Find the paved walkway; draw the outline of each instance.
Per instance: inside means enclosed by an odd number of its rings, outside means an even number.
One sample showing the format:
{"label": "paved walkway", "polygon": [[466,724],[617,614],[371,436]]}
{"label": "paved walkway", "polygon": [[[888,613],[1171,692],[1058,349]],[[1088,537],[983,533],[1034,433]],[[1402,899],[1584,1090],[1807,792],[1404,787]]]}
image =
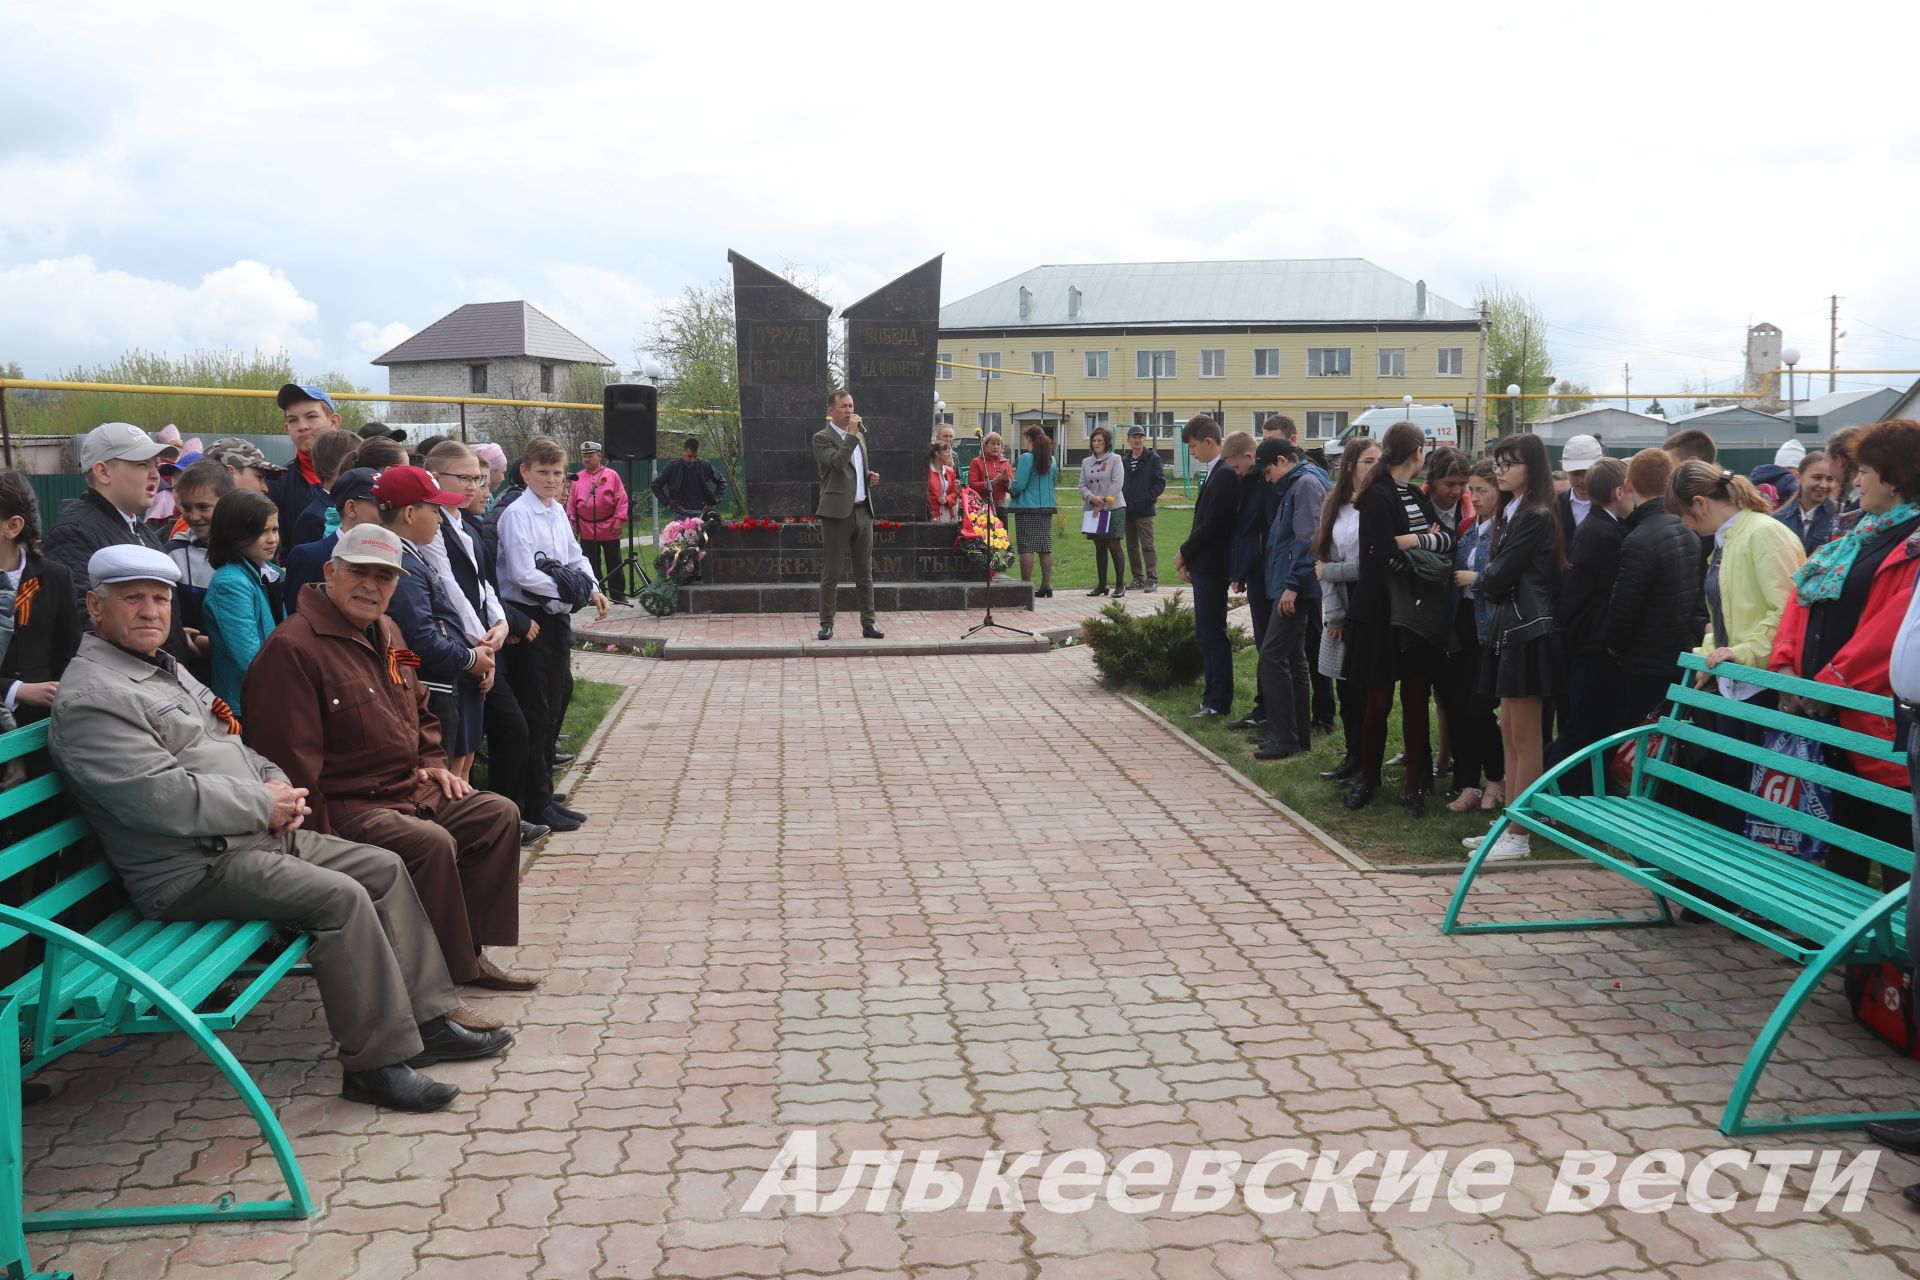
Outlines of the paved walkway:
{"label": "paved walkway", "polygon": [[[401,1118],[342,1103],[318,1005],[297,985],[231,1039],[284,1117],[323,1211],[314,1221],[34,1237],[37,1260],[107,1277],[825,1277],[943,1280],[1594,1275],[1845,1278],[1920,1274],[1915,1220],[1891,1189],[1920,1171],[1889,1155],[1863,1211],[1800,1213],[1805,1173],[1779,1211],[1756,1209],[1759,1172],[1734,1177],[1749,1196],[1730,1212],[1542,1214],[1552,1169],[1567,1148],[1719,1150],[1712,1124],[1745,1047],[1791,972],[1710,928],[1449,940],[1434,930],[1448,885],[1426,877],[1363,874],[1339,862],[1093,683],[1082,649],[1020,658],[678,663],[590,656],[596,677],[617,665],[639,688],[576,797],[595,821],[550,843],[524,882],[525,963],[549,969],[543,994],[485,998],[520,1028],[505,1060],[435,1069],[466,1090],[449,1114]],[[833,1214],[744,1213],[741,1206],[789,1133],[816,1129],[829,1190],[853,1149],[940,1150],[968,1179],[985,1150],[1131,1152],[1225,1147],[1252,1159],[1269,1150],[1508,1150],[1519,1168],[1504,1207],[1483,1216],[1450,1208],[1187,1213],[1047,1212],[988,1212],[864,1212],[864,1194]],[[81,1055],[44,1074],[60,1095],[27,1117],[30,1204],[213,1185],[261,1195],[271,1168],[205,1067],[171,1037]],[[1766,1085],[1767,1097],[1912,1099],[1920,1072],[1869,1044],[1829,999]],[[1626,899],[1589,872],[1493,876],[1484,904],[1591,911]],[[1856,1135],[1832,1134],[1795,1144],[1857,1152]]]}

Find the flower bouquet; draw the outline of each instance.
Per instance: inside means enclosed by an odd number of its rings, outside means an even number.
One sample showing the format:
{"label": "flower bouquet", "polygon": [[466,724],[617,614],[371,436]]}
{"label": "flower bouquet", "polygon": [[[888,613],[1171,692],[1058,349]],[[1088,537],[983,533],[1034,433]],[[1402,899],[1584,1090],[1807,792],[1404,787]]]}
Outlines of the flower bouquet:
{"label": "flower bouquet", "polygon": [[953,549],[975,567],[987,571],[989,578],[1008,569],[1013,564],[1014,556],[1006,529],[989,505],[970,489],[962,489],[961,494],[962,514]]}

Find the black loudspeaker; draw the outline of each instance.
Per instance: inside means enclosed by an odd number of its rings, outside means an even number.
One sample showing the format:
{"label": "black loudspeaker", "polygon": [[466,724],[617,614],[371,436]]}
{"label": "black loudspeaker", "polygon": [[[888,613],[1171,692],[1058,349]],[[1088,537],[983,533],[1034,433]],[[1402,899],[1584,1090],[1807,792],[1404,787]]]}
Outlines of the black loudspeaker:
{"label": "black loudspeaker", "polygon": [[603,391],[603,442],[608,457],[622,460],[651,461],[657,457],[657,388],[647,384],[608,384]]}

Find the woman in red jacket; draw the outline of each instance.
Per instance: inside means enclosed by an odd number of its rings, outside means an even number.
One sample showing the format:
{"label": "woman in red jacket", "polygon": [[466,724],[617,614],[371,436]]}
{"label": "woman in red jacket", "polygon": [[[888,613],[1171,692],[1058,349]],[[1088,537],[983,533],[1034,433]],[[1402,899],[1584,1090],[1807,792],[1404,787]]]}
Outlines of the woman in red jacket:
{"label": "woman in red jacket", "polygon": [[[1795,576],[1795,590],[1786,604],[1768,666],[1838,687],[1891,696],[1889,660],[1920,569],[1920,423],[1905,419],[1879,423],[1859,438],[1854,456],[1861,496],[1861,517],[1853,529],[1818,548]],[[1834,790],[1832,819],[1838,824],[1905,849],[1912,838],[1906,815]],[[1829,748],[1829,763],[1856,776],[1903,788],[1909,783],[1904,767]],[[1840,726],[1888,741],[1894,740],[1896,726],[1890,718],[1844,709],[1838,715]],[[1869,883],[1870,859],[1837,848],[1826,855],[1827,867],[1860,883]],[[1781,710],[1802,711],[1812,709],[1791,698],[1782,698]],[[1890,888],[1899,879],[1883,871],[1883,887]]]}
{"label": "woman in red jacket", "polygon": [[1007,517],[1008,490],[1014,474],[1013,465],[1005,456],[1005,442],[997,432],[990,432],[983,438],[982,452],[971,461],[969,468],[968,487],[990,502],[996,515],[1004,522]]}
{"label": "woman in red jacket", "polygon": [[956,523],[959,518],[959,507],[961,487],[956,470],[952,464],[952,444],[945,441],[937,441],[931,446],[927,498],[928,520],[937,523]]}

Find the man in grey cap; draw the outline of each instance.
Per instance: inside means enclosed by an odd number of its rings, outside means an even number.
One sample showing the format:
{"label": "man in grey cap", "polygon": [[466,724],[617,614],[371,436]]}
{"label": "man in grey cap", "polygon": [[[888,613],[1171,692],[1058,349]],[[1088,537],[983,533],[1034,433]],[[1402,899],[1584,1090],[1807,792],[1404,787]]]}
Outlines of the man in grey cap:
{"label": "man in grey cap", "polygon": [[403,862],[387,850],[304,831],[305,793],[269,760],[246,747],[233,712],[160,649],[169,627],[177,568],[165,553],[142,545],[101,549],[90,560],[86,601],[94,628],[67,669],[53,707],[48,741],[54,763],[139,911],[161,920],[249,919],[283,921],[312,933],[311,962],[345,1073],[343,1097],[395,1109],[427,1112],[446,1106],[459,1090],[422,1076],[415,1067],[499,1054],[513,1038],[505,1029],[476,1034],[448,1018],[461,1004]]}
{"label": "man in grey cap", "polygon": [[[89,561],[95,552],[109,546],[142,546],[163,551],[162,539],[143,522],[160,482],[159,463],[178,457],[177,447],[157,441],[132,423],[104,423],[85,434],[76,449],[87,492],[80,497],[64,500],[42,546],[43,555],[64,565],[72,576],[77,611],[84,627],[90,627],[86,603]],[[179,662],[187,662],[191,655],[207,651],[207,638],[196,631],[183,631],[176,616],[164,648]]]}

